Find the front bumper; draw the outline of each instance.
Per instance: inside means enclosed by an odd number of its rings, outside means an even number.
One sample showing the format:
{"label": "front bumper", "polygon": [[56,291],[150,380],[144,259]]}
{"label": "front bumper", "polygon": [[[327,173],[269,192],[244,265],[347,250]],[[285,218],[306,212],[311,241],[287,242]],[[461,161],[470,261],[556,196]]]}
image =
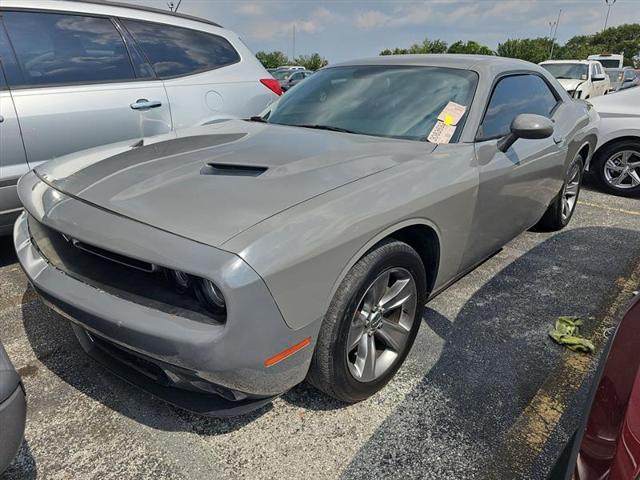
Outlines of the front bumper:
{"label": "front bumper", "polygon": [[[212,280],[223,290],[228,307],[227,321],[223,324],[206,324],[121,298],[71,276],[53,266],[32,241],[26,214],[21,215],[14,226],[14,240],[19,261],[31,283],[49,305],[73,322],[75,331],[83,347],[89,354],[124,378],[165,400],[201,414],[233,415],[259,407],[303,380],[308,369],[317,332],[317,325],[294,331],[286,325],[275,302],[261,278],[244,262],[235,255],[179,237],[104,211],[54,190],[31,173],[21,181],[25,208],[34,219],[50,228],[103,248]],[[265,360],[307,337],[312,337],[312,344],[273,366],[265,367]]]}

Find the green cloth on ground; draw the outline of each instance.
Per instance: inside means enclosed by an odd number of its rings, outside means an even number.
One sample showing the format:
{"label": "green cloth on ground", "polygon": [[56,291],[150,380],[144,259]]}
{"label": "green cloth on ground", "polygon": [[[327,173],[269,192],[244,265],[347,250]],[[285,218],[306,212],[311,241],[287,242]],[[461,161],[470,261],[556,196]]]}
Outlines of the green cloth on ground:
{"label": "green cloth on ground", "polygon": [[586,353],[592,353],[596,350],[594,344],[589,340],[579,335],[579,327],[583,324],[582,320],[577,317],[567,316],[561,316],[556,320],[554,329],[549,332],[549,336],[558,343],[565,346],[571,350]]}

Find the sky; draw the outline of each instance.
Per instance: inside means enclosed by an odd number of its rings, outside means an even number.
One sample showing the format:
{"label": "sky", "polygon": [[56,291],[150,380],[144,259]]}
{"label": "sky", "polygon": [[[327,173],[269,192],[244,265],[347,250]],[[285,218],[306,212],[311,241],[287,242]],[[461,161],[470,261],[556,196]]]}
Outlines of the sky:
{"label": "sky", "polygon": [[[474,40],[495,49],[499,43],[509,38],[549,36],[551,22],[555,22],[562,9],[556,38],[561,44],[574,35],[592,33],[603,29],[607,8],[604,0],[433,0],[429,1],[389,0],[354,1],[348,0],[319,1],[307,0],[265,0],[259,1],[237,0],[182,0],[179,12],[204,17],[236,32],[254,52],[261,50],[279,50],[291,56],[293,48],[292,35],[294,24],[296,29],[295,55],[317,52],[332,62],[377,55],[384,48],[405,47],[422,41],[425,37],[442,39],[450,43],[459,40]],[[628,23],[640,23],[640,0],[617,0],[611,9],[608,25],[613,26]],[[166,9],[169,0],[124,0],[128,3],[139,4]]]}

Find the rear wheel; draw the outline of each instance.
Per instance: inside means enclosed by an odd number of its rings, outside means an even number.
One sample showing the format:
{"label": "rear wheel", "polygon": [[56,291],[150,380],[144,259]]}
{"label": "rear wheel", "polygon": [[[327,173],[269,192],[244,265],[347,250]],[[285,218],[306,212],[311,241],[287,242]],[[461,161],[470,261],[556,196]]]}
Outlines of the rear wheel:
{"label": "rear wheel", "polygon": [[581,187],[584,167],[583,158],[578,154],[571,163],[568,168],[562,190],[550,205],[542,218],[533,229],[540,231],[557,231],[562,229],[570,222],[576,207]]}
{"label": "rear wheel", "polygon": [[602,189],[609,193],[624,196],[640,196],[640,140],[633,140],[631,139],[618,142],[607,146],[600,150],[597,154],[592,165],[592,168],[595,178]]}
{"label": "rear wheel", "polygon": [[404,361],[415,339],[421,320],[426,299],[426,275],[420,256],[406,243],[389,239],[373,249],[352,267],[335,294],[321,328],[308,377],[308,381],[326,394],[350,403],[362,400],[381,390],[393,376]]}

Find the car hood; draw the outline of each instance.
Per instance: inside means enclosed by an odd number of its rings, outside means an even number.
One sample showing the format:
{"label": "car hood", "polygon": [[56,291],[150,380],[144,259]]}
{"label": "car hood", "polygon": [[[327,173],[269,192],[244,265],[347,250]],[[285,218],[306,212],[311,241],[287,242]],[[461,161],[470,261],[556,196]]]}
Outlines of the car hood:
{"label": "car hood", "polygon": [[234,236],[259,222],[306,200],[432,151],[436,145],[420,142],[415,142],[234,120],[144,140],[143,146],[130,141],[74,154],[51,161],[37,168],[36,173],[51,186],[69,195],[135,220],[213,246],[219,246]]}
{"label": "car hood", "polygon": [[587,81],[586,80],[574,79],[558,79],[558,81],[562,86],[565,90],[570,91],[576,90],[580,84],[581,84]]}

